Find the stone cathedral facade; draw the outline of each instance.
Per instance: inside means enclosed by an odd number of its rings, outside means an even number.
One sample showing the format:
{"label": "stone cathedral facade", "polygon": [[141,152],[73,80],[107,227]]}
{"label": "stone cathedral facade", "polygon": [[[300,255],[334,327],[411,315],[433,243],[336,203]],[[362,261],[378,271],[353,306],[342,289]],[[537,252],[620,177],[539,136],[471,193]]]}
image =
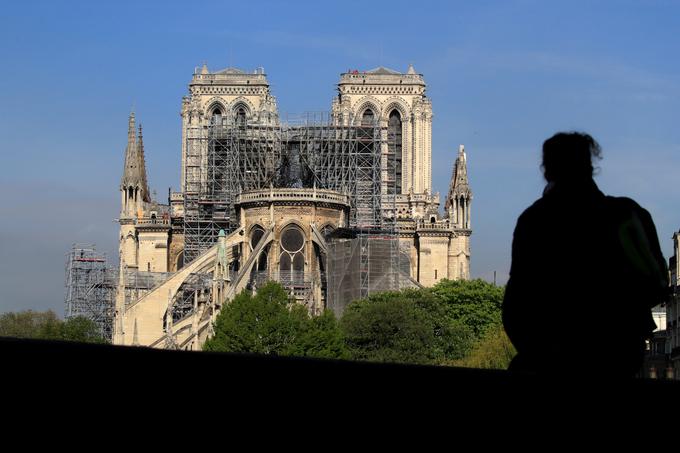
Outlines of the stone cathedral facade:
{"label": "stone cathedral facade", "polygon": [[[298,128],[284,125],[263,68],[248,73],[234,68],[211,72],[205,65],[195,71],[181,106],[182,139],[180,192],[170,193],[167,204],[151,199],[147,180],[142,131],[131,113],[121,186],[120,239],[120,283],[117,291],[113,343],[189,349],[198,349],[211,333],[212,323],[221,306],[245,287],[255,290],[263,279],[278,280],[314,314],[330,307],[331,285],[347,286],[351,279],[338,273],[334,252],[351,249],[352,238],[395,238],[385,250],[399,263],[396,278],[386,281],[377,269],[357,280],[378,282],[373,288],[399,288],[407,286],[431,286],[441,279],[466,279],[470,277],[471,192],[467,174],[467,157],[462,144],[453,155],[452,176],[442,210],[439,193],[432,193],[432,106],[423,76],[410,67],[403,73],[382,67],[369,71],[341,73],[337,92],[324,126],[308,124]],[[357,246],[357,255],[368,250],[371,246]],[[362,266],[347,260],[345,268]]]}

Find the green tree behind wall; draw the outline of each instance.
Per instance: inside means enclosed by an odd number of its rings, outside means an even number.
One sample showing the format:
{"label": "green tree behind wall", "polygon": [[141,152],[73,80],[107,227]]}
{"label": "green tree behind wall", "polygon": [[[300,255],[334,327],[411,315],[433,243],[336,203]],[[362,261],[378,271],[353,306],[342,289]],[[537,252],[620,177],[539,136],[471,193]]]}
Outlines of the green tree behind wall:
{"label": "green tree behind wall", "polygon": [[291,301],[284,288],[279,283],[269,282],[259,288],[255,297],[246,291],[242,292],[223,308],[218,316],[214,327],[215,335],[205,343],[204,350],[210,351],[257,353],[262,354],[307,356],[329,358],[348,358],[343,337],[332,312],[325,312],[317,317],[310,317],[306,308]]}
{"label": "green tree behind wall", "polygon": [[63,321],[52,311],[43,312],[27,310],[19,312],[10,312],[0,315],[0,336],[7,337],[53,340],[75,341],[93,343],[102,343],[106,341],[100,335],[97,324],[84,317],[74,317]]}

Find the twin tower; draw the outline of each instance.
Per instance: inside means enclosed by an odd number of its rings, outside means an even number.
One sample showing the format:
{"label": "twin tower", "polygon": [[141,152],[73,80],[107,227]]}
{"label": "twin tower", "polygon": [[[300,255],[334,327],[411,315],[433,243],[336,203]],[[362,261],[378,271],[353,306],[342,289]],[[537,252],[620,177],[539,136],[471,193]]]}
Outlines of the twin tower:
{"label": "twin tower", "polygon": [[[152,199],[148,188],[141,127],[136,127],[134,115],[130,115],[124,172],[121,180],[120,249],[121,276],[141,275],[156,282],[174,280],[184,282],[170,287],[153,313],[163,313],[160,333],[169,331],[168,325],[199,313],[199,298],[224,297],[242,288],[255,288],[265,278],[279,281],[314,313],[326,308],[337,309],[337,300],[367,295],[361,289],[415,285],[431,286],[441,279],[469,279],[472,192],[468,182],[466,156],[463,146],[459,146],[442,215],[439,194],[432,194],[432,107],[423,77],[411,66],[403,73],[382,67],[367,71],[351,70],[341,75],[329,115],[282,120],[263,69],[247,72],[232,68],[211,72],[206,65],[195,71],[181,106],[182,143],[180,192],[170,193],[167,204]],[[129,313],[129,308],[153,294],[130,291],[130,283],[122,282],[117,310],[119,342],[149,344],[156,334],[143,334],[140,323],[154,324],[147,315]],[[200,288],[189,304],[181,308],[182,288],[191,286],[177,275],[214,272],[217,267],[225,286]],[[389,236],[384,254],[396,263],[395,277],[390,284],[378,239]],[[359,292],[345,293],[354,284]],[[375,257],[362,256],[374,249]],[[356,267],[357,276],[347,273]]]}

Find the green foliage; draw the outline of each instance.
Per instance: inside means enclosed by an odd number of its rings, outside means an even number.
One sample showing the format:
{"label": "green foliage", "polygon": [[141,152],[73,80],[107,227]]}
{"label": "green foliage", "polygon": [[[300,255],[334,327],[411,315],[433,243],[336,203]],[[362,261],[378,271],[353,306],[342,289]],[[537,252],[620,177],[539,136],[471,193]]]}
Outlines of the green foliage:
{"label": "green foliage", "polygon": [[39,312],[28,310],[19,312],[11,312],[0,315],[0,336],[10,337],[55,340],[76,341],[80,342],[99,343],[104,342],[95,323],[87,318],[81,317],[70,318],[65,321],[60,320],[53,311]]}
{"label": "green foliage", "polygon": [[244,291],[223,308],[215,323],[215,335],[204,344],[204,350],[317,357],[422,364],[455,364],[459,366],[506,367],[514,352],[502,329],[499,334],[504,288],[492,285],[481,280],[467,281],[443,280],[433,288],[415,289],[378,293],[350,304],[339,323],[329,310],[316,317],[310,317],[304,307],[291,302],[285,289],[273,281],[260,288],[255,296]]}
{"label": "green foliage", "polygon": [[105,342],[101,335],[98,327],[95,322],[87,318],[80,316],[76,317],[70,318],[60,324],[60,335],[62,340],[74,341],[90,343],[103,343]]}
{"label": "green foliage", "polygon": [[294,355],[333,358],[346,358],[347,354],[342,334],[332,313],[328,312],[316,318],[311,318],[305,307],[292,303],[283,287],[276,282],[269,282],[259,289],[255,297],[245,290],[222,309],[215,323],[215,335],[204,344],[205,351],[241,352],[280,355]]}
{"label": "green foliage", "polygon": [[434,286],[431,290],[434,295],[444,302],[446,316],[450,319],[459,321],[471,328],[477,340],[483,338],[488,329],[501,323],[501,306],[504,295],[504,287],[495,286],[480,279],[470,281],[458,280],[454,281],[445,279]]}
{"label": "green foliage", "polygon": [[290,350],[290,355],[307,356],[321,358],[349,359],[350,355],[345,343],[344,335],[332,311],[326,309],[321,315],[311,318],[307,324],[305,329],[299,335],[295,343],[295,347]]}
{"label": "green foliage", "polygon": [[388,292],[375,294],[366,299],[353,302],[346,308],[341,323],[352,358],[359,360],[427,364],[438,363],[442,360],[460,358],[469,348],[471,333],[463,324],[448,320],[443,315],[440,302],[427,291],[421,290],[405,290],[400,292]]}
{"label": "green foliage", "polygon": [[516,352],[507,335],[501,325],[496,325],[488,330],[484,338],[475,345],[469,355],[460,360],[452,361],[445,364],[456,366],[491,369],[507,369]]}

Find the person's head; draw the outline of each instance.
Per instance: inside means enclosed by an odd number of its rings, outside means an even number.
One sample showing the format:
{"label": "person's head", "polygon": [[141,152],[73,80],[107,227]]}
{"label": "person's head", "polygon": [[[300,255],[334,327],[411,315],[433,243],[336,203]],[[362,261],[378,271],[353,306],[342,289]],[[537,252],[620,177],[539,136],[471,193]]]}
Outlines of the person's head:
{"label": "person's head", "polygon": [[546,181],[551,182],[574,181],[586,181],[591,179],[593,175],[593,169],[592,158],[601,159],[601,149],[598,143],[588,134],[576,132],[559,132],[544,142],[542,151],[543,155],[542,167]]}

